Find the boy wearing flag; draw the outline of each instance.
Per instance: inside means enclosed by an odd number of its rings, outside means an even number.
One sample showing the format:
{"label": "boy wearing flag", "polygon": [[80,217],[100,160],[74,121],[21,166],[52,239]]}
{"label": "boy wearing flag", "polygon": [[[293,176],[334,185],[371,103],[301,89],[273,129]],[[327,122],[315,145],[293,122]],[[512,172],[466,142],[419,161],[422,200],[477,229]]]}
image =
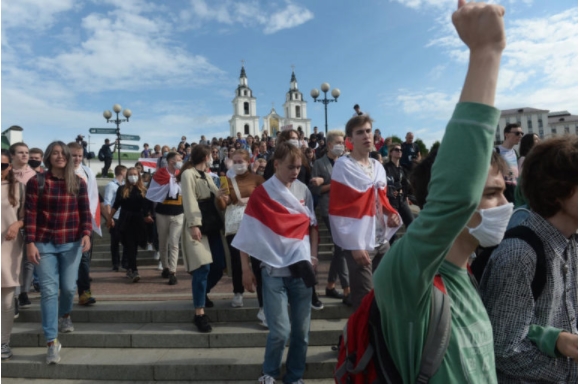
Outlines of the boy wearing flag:
{"label": "boy wearing flag", "polygon": [[349,273],[351,303],[355,310],[366,294],[373,289],[372,274],[378,265],[382,256],[389,248],[388,241],[400,226],[400,219],[398,213],[390,204],[386,194],[386,173],[381,163],[369,157],[373,144],[372,119],[365,114],[351,118],[346,125],[346,134],[353,146],[351,153],[336,160],[333,170],[330,190],[329,217],[334,243],[344,250]]}
{"label": "boy wearing flag", "polygon": [[[249,254],[260,261],[263,284],[264,309],[270,331],[268,335],[263,366],[263,376],[259,378],[259,383],[272,384],[280,373],[283,353],[289,339],[290,344],[286,362],[287,371],[283,383],[301,382],[305,370],[310,324],[312,287],[315,283],[314,269],[317,265],[317,249],[318,237],[312,196],[307,186],[297,179],[302,164],[302,154],[300,149],[288,143],[280,143],[273,154],[275,175],[255,189],[250,198],[237,234],[231,245],[240,250],[244,288],[254,293],[255,278],[249,260]],[[291,314],[288,308],[288,303],[291,308]],[[256,237],[262,241],[255,241]]]}

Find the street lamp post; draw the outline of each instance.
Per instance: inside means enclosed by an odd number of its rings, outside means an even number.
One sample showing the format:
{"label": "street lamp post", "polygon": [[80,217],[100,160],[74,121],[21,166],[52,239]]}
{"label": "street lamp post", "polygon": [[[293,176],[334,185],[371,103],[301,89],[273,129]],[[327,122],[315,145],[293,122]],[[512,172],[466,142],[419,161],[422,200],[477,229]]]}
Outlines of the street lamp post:
{"label": "street lamp post", "polygon": [[328,129],[327,106],[330,102],[337,102],[340,95],[340,91],[338,88],[334,88],[331,92],[331,94],[334,98],[333,100],[327,98],[327,93],[330,89],[330,84],[326,82],[322,83],[320,88],[324,93],[324,98],[319,100],[317,99],[320,94],[319,90],[315,88],[311,90],[310,94],[314,100],[314,102],[321,102],[324,104],[325,112],[325,130],[326,136]]}
{"label": "street lamp post", "polygon": [[129,117],[130,119],[132,112],[128,109],[123,109],[122,115],[127,119],[119,119],[119,114],[123,108],[118,104],[113,105],[113,110],[116,114],[116,119],[111,120],[112,114],[110,110],[106,110],[103,112],[103,116],[107,121],[107,123],[115,123],[117,127],[116,131],[117,141],[118,164],[121,165],[121,149],[120,142],[121,144],[120,123],[123,122],[129,122]]}

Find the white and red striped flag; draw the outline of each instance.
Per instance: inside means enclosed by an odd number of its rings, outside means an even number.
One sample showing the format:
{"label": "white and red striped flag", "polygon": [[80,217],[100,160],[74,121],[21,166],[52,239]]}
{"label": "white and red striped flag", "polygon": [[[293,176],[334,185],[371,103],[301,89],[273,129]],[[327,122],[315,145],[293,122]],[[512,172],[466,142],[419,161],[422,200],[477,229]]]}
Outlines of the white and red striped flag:
{"label": "white and red striped flag", "polygon": [[[329,217],[333,241],[339,246],[347,250],[373,250],[376,245],[376,203],[378,197],[384,216],[384,223],[387,223],[388,216],[397,212],[389,203],[386,193],[386,176],[384,168],[376,159],[368,159],[373,163],[374,179],[372,179],[351,159],[345,156],[340,158],[335,162],[332,173],[329,204]],[[389,240],[398,228],[386,228],[383,240]]]}
{"label": "white and red striped flag", "polygon": [[155,172],[157,167],[157,160],[159,159],[153,158],[139,158],[138,161],[139,162],[143,165],[143,171],[146,172]]}
{"label": "white and red striped flag", "polygon": [[[250,197],[238,231],[232,242],[232,246],[275,268],[282,268],[304,260],[311,262],[310,257],[311,255],[309,229],[317,224],[315,214],[308,207],[304,205],[274,176],[253,191]],[[296,179],[295,183],[300,183]]]}

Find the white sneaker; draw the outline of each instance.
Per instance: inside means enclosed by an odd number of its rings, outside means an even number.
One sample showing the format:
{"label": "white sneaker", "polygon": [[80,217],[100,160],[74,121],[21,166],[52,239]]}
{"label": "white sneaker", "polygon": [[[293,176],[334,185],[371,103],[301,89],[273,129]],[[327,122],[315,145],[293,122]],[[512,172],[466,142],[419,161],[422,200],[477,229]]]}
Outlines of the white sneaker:
{"label": "white sneaker", "polygon": [[258,380],[259,383],[262,384],[275,384],[275,379],[272,377],[268,375],[262,375]]}
{"label": "white sneaker", "polygon": [[243,307],[243,294],[239,293],[235,293],[231,303],[231,306],[235,308],[239,307]]}
{"label": "white sneaker", "polygon": [[64,333],[69,333],[74,331],[74,327],[72,323],[71,318],[70,316],[66,317],[67,318],[62,317],[58,319],[58,328],[59,332]]}
{"label": "white sneaker", "polygon": [[147,246],[147,251],[152,251],[153,249],[152,243],[151,245],[150,242]]}
{"label": "white sneaker", "polygon": [[261,321],[261,325],[267,328],[268,328],[268,326],[267,322],[263,308],[260,308],[258,314],[257,313],[257,318]]}
{"label": "white sneaker", "polygon": [[48,347],[46,359],[46,363],[49,364],[55,364],[59,362],[60,362],[61,358],[59,353],[61,349],[61,345],[59,341],[55,338],[53,345]]}
{"label": "white sneaker", "polygon": [[157,269],[157,270],[162,271],[163,271],[163,269],[162,262],[159,262]]}
{"label": "white sneaker", "polygon": [[154,260],[160,260],[160,252],[158,251],[156,251],[154,255]]}

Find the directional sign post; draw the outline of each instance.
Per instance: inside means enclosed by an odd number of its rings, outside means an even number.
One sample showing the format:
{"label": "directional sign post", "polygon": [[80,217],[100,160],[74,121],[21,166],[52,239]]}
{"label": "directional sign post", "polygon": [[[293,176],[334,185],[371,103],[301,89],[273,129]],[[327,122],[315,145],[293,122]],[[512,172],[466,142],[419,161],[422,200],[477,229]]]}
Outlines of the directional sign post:
{"label": "directional sign post", "polygon": [[121,140],[138,141],[140,140],[140,136],[137,135],[121,134],[120,137]]}
{"label": "directional sign post", "polygon": [[119,147],[120,149],[129,150],[139,150],[139,146],[138,145],[120,144]]}
{"label": "directional sign post", "polygon": [[89,131],[92,134],[115,134],[117,133],[117,129],[111,128],[90,128]]}

